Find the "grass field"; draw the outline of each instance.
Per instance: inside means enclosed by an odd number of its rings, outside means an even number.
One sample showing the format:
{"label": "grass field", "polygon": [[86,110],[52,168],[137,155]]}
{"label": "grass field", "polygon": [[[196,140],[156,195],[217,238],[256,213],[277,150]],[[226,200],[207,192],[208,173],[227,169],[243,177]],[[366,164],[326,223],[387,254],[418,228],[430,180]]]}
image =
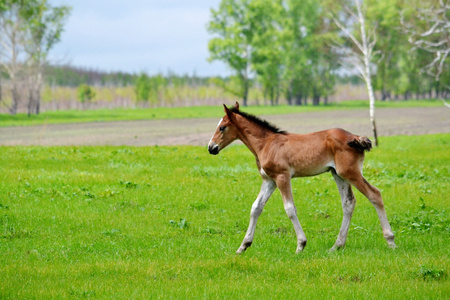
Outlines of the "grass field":
{"label": "grass field", "polygon": [[275,192],[260,218],[253,245],[243,255],[235,256],[248,224],[250,208],[259,190],[260,182],[252,154],[243,146],[230,146],[218,156],[210,156],[203,147],[0,147],[0,298],[38,299],[59,298],[169,299],[256,299],[350,299],[446,299],[450,295],[449,264],[450,205],[449,162],[450,133],[441,135],[385,137],[381,148],[375,149],[367,155],[364,172],[367,179],[381,189],[398,247],[395,251],[386,246],[374,208],[356,191],[357,203],[345,250],[328,253],[337,236],[342,216],[341,205],[337,190],[330,174],[294,180],[293,189],[300,220],[308,239],[308,244],[303,253],[295,255],[296,243],[293,228],[284,211],[279,192]]}
{"label": "grass field", "polygon": [[[197,107],[151,108],[143,109],[109,109],[78,111],[77,110],[65,111],[51,111],[42,113],[38,115],[17,114],[13,116],[8,114],[0,114],[0,127],[13,126],[21,126],[47,124],[70,123],[93,122],[136,120],[150,120],[173,119],[221,117],[223,111],[214,106],[201,106]],[[332,104],[324,106],[289,106],[285,105],[273,106],[250,106],[244,110],[257,115],[268,115],[331,110],[342,109],[368,109],[369,105],[368,101],[347,101],[336,104]],[[386,102],[377,102],[377,108],[388,107],[392,108],[401,107],[430,107],[443,106],[442,102],[437,100],[410,100],[408,101]],[[226,103],[230,106],[235,103]]]}

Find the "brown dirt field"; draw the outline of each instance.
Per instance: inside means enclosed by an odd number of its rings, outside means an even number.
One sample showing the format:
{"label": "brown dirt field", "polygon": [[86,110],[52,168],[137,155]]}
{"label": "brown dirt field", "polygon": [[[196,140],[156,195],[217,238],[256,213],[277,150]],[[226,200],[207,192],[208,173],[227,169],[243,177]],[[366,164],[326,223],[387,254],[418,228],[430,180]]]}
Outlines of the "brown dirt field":
{"label": "brown dirt field", "polygon": [[[130,145],[134,146],[157,145],[187,145],[206,146],[217,125],[218,118],[205,118],[203,119],[163,120],[149,121],[130,121],[90,123],[46,125],[23,127],[12,127],[0,128],[0,145]],[[377,127],[379,136],[403,135],[417,135],[450,132],[450,110],[445,107],[434,107],[432,108],[413,108],[377,109],[376,114]],[[372,136],[368,114],[368,110],[338,110],[336,111],[300,113],[283,115],[261,116],[281,128],[290,132],[305,133],[338,127],[345,129],[355,134]]]}

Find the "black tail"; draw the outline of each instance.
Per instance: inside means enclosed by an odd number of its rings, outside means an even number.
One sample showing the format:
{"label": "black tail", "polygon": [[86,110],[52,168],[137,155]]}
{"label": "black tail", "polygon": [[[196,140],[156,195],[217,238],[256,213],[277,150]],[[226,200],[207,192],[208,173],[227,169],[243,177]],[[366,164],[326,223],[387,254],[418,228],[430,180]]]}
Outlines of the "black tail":
{"label": "black tail", "polygon": [[353,148],[362,151],[370,151],[372,148],[372,143],[370,139],[364,136],[356,136],[354,139],[348,142],[348,145]]}

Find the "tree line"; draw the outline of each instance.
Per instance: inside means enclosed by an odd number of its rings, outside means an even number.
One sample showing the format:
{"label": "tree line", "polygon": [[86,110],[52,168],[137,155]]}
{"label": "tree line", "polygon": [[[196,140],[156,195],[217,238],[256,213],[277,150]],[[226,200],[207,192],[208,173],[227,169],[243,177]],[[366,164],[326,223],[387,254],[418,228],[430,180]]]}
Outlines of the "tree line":
{"label": "tree line", "polygon": [[[382,100],[400,96],[408,100],[413,94],[418,98],[433,93],[438,97],[449,97],[450,79],[448,54],[450,50],[449,25],[449,6],[441,0],[420,1],[416,0],[338,0],[222,0],[218,8],[211,10],[211,19],[207,27],[213,38],[209,41],[210,60],[220,60],[226,63],[233,72],[234,92],[242,98],[244,106],[247,102],[249,87],[256,82],[260,84],[272,104],[277,104],[282,94],[289,104],[301,104],[309,97],[315,105],[332,94],[336,79],[343,70],[363,75],[364,57],[361,52],[368,54],[367,69],[371,86],[382,94]],[[364,31],[362,29],[359,16],[363,16]],[[366,41],[366,48],[361,45],[362,39]]]}
{"label": "tree line", "polygon": [[80,102],[89,102],[95,95],[95,88],[106,87],[133,87],[135,95],[137,101],[149,104],[156,104],[164,100],[164,95],[167,90],[172,89],[178,89],[184,87],[189,87],[194,88],[208,86],[217,81],[226,82],[226,78],[212,77],[200,77],[195,74],[189,75],[190,74],[179,75],[169,70],[166,74],[160,73],[152,75],[145,72],[136,73],[118,72],[107,72],[86,68],[77,67],[69,65],[52,65],[47,67],[45,75],[46,83],[51,87],[60,86],[77,88],[78,98]]}

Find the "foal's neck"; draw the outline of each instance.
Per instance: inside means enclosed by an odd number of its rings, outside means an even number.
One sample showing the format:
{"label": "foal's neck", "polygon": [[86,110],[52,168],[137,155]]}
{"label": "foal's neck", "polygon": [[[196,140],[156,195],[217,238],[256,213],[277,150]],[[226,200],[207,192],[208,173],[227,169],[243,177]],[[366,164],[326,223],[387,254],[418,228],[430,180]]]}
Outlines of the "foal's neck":
{"label": "foal's neck", "polygon": [[254,123],[239,115],[239,124],[238,128],[239,134],[239,138],[249,149],[257,158],[258,155],[266,144],[266,140],[271,136],[275,134],[275,133],[260,125]]}

